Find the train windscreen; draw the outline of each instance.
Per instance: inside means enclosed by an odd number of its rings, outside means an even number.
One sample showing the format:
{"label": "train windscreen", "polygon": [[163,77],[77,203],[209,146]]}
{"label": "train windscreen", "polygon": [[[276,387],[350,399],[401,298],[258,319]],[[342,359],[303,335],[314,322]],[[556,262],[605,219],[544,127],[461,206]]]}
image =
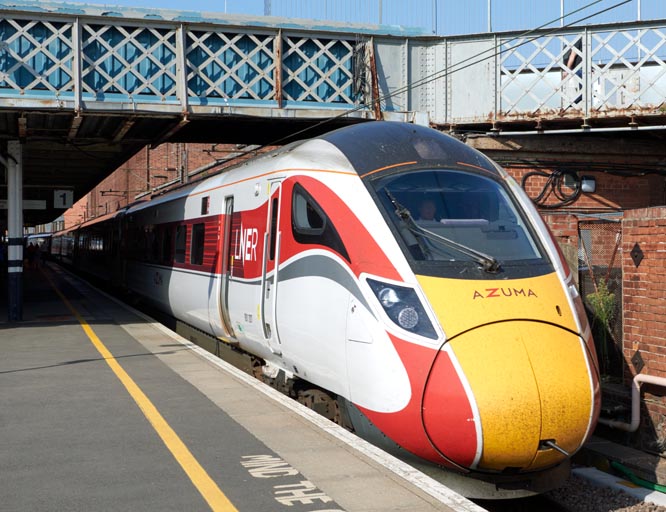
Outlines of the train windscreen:
{"label": "train windscreen", "polygon": [[[550,272],[552,268],[525,217],[501,183],[483,175],[454,170],[434,169],[403,172],[380,177],[372,181],[372,186],[385,216],[399,239],[406,255],[420,273],[476,278],[480,277],[478,270],[486,274],[485,278],[525,277]],[[462,268],[475,275],[459,276]]]}

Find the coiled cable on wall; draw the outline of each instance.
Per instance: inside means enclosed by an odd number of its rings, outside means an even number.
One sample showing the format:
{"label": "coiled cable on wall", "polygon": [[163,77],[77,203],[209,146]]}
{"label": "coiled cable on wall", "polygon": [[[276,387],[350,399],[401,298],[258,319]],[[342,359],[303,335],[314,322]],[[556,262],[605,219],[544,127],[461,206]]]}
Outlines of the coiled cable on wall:
{"label": "coiled cable on wall", "polygon": [[[540,170],[536,170],[527,173],[522,177],[521,186],[527,192],[526,184],[528,180],[535,176],[547,179],[542,189],[536,197],[531,197],[532,201],[538,206],[545,209],[553,209],[562,207],[574,203],[579,197],[582,191],[581,186],[581,181],[577,173],[573,171],[563,170],[555,170],[550,173]],[[551,194],[557,199],[557,202],[547,202]],[[570,181],[565,178],[569,177]]]}

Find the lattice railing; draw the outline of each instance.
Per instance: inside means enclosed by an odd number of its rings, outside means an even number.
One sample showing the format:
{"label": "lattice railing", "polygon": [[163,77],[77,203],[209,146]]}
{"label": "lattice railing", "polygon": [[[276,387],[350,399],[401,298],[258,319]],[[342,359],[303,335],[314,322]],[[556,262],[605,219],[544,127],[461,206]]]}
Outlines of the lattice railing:
{"label": "lattice railing", "polygon": [[275,75],[276,63],[275,36],[244,33],[229,33],[205,31],[192,31],[187,33],[187,78],[188,92],[191,97],[260,100],[275,100]]}
{"label": "lattice railing", "polygon": [[161,101],[176,96],[176,44],[175,31],[166,29],[112,25],[82,25],[81,63],[82,90],[84,95],[89,94],[98,99],[103,99],[108,94],[118,94],[128,97],[140,96],[144,101],[149,98]]}
{"label": "lattice railing", "polygon": [[66,95],[80,97],[80,101],[180,104],[195,104],[199,105],[289,101],[296,106],[300,103],[338,106],[354,104],[354,44],[344,39],[322,38],[284,34],[278,30],[230,30],[222,28],[195,29],[179,24],[134,23],[116,20],[86,23],[80,20],[62,21],[37,21],[25,19],[0,18],[0,96],[51,95],[55,100]]}
{"label": "lattice railing", "polygon": [[47,91],[56,95],[67,92],[72,92],[74,88],[73,73],[73,59],[72,24],[59,22],[7,19],[0,19],[0,91],[10,91],[17,94],[22,94],[33,91],[37,93]]}
{"label": "lattice railing", "polygon": [[582,88],[583,61],[577,62],[571,70],[564,61],[570,52],[574,52],[574,58],[583,54],[576,46],[576,36],[549,36],[542,38],[534,39],[518,38],[503,42],[501,47],[502,51],[500,63],[501,87],[501,110],[504,115],[510,115],[517,112],[536,112],[546,109],[566,108],[574,106]]}
{"label": "lattice railing", "polygon": [[[462,38],[391,38],[363,35],[365,43],[355,34],[216,24],[186,24],[175,21],[70,16],[47,13],[0,14],[0,107],[12,107],[35,100],[48,107],[67,108],[72,100],[74,108],[135,109],[138,104],[150,104],[149,109],[173,112],[230,106],[278,108],[343,108],[372,104],[367,85],[372,84],[385,110],[428,112],[431,123],[456,123],[521,120],[543,118],[610,116],[654,113],[666,114],[666,21],[540,31],[531,36],[503,34]],[[358,45],[372,47],[373,66]],[[446,73],[454,63],[476,62]],[[398,91],[400,102],[388,94]],[[438,81],[426,79],[436,74]]]}
{"label": "lattice railing", "polygon": [[591,33],[591,71],[593,79],[592,108],[598,111],[605,111],[612,107],[624,109],[651,104],[664,104],[666,97],[666,29],[645,29],[632,31]]}
{"label": "lattice railing", "polygon": [[354,69],[353,64],[354,46],[353,42],[340,39],[325,39],[285,37],[283,41],[284,48],[283,65],[284,95],[286,100],[314,102],[354,104],[353,86],[354,82]]}
{"label": "lattice railing", "polygon": [[[562,113],[577,111],[588,115],[611,114],[615,112],[627,113],[649,109],[658,109],[666,103],[666,27],[653,27],[637,29],[597,29],[587,28],[583,31],[532,38],[505,38],[500,41],[502,52],[499,62],[499,110],[496,117],[518,117],[526,115]],[[570,69],[567,63],[571,51],[575,54],[575,65]]]}

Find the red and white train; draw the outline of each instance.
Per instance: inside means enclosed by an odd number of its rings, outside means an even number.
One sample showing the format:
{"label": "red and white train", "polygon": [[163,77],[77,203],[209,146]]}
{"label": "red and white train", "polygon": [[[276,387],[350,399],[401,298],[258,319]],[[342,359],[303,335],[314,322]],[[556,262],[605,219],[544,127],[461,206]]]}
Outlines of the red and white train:
{"label": "red and white train", "polygon": [[117,283],[146,298],[171,315],[260,359],[266,372],[304,381],[331,393],[356,431],[378,443],[406,452],[434,468],[446,468],[491,484],[492,492],[464,489],[467,495],[490,496],[497,489],[519,489],[506,495],[530,494],[556,485],[572,456],[593,432],[600,406],[599,374],[591,333],[573,277],[548,230],[527,196],[506,172],[482,154],[439,131],[404,123],[375,122],[358,124],[287,146],[217,175],[52,236],[54,253],[79,269]]}

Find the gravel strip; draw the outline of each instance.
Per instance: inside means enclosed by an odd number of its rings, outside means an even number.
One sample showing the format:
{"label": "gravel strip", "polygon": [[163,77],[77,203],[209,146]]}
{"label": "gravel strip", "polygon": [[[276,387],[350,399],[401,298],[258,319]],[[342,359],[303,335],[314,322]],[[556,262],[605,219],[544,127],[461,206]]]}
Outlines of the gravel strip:
{"label": "gravel strip", "polygon": [[588,481],[573,474],[564,486],[544,495],[571,512],[666,512],[666,507],[640,501],[622,491],[593,485]]}

